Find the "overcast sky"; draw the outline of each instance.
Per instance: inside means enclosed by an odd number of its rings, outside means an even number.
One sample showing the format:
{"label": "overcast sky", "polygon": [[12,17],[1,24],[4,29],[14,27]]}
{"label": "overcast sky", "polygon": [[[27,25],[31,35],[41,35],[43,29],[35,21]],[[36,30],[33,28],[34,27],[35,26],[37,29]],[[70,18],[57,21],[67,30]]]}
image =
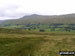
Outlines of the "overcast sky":
{"label": "overcast sky", "polygon": [[75,0],[0,0],[0,20],[11,19],[15,19],[21,17],[25,15],[32,14],[36,14],[49,15],[57,15],[64,14],[75,13]]}

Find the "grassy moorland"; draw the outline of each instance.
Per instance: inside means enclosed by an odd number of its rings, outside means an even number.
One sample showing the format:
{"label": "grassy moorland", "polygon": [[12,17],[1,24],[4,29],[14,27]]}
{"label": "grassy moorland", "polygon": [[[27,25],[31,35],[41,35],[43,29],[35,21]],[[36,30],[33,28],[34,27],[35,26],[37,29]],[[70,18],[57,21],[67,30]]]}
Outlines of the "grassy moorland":
{"label": "grassy moorland", "polygon": [[59,52],[60,50],[65,51],[75,51],[75,33],[69,32],[41,32],[31,31],[17,30],[12,30],[4,29],[0,29],[0,56],[62,56],[58,54],[60,53]]}

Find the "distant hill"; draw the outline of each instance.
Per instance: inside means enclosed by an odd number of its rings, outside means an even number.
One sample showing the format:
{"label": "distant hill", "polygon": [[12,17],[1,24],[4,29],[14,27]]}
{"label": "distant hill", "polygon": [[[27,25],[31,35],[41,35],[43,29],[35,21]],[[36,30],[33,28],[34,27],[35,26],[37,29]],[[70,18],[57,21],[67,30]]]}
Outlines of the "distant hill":
{"label": "distant hill", "polygon": [[58,23],[71,24],[75,24],[75,14],[71,14],[61,15],[52,15],[54,16],[48,15],[41,15],[34,14],[26,16],[25,16],[21,18],[17,19],[7,20],[1,24],[29,24],[27,23],[37,24],[38,23],[45,24]]}
{"label": "distant hill", "polygon": [[5,20],[0,20],[0,24],[1,23],[5,22]]}

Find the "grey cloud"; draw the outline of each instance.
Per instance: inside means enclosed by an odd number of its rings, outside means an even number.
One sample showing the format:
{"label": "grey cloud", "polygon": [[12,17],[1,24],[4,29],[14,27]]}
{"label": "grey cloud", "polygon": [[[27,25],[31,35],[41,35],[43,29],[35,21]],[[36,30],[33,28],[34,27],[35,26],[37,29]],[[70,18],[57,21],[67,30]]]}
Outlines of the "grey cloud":
{"label": "grey cloud", "polygon": [[23,16],[25,13],[21,13],[17,12],[17,9],[19,9],[19,6],[13,5],[8,6],[3,8],[0,8],[0,17],[6,17],[11,18],[15,18]]}

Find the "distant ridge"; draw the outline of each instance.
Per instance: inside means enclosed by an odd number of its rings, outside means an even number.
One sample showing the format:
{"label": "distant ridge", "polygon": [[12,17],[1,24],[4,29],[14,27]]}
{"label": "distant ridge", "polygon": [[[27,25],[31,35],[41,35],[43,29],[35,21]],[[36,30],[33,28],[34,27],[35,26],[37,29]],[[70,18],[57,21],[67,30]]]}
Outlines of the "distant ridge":
{"label": "distant ridge", "polygon": [[75,14],[71,14],[61,15],[44,15],[32,14],[33,15],[28,15],[18,19],[13,20],[15,19],[11,20],[7,20],[1,24],[29,24],[27,23],[37,24],[38,23],[45,24],[58,23],[71,24],[75,24]]}

